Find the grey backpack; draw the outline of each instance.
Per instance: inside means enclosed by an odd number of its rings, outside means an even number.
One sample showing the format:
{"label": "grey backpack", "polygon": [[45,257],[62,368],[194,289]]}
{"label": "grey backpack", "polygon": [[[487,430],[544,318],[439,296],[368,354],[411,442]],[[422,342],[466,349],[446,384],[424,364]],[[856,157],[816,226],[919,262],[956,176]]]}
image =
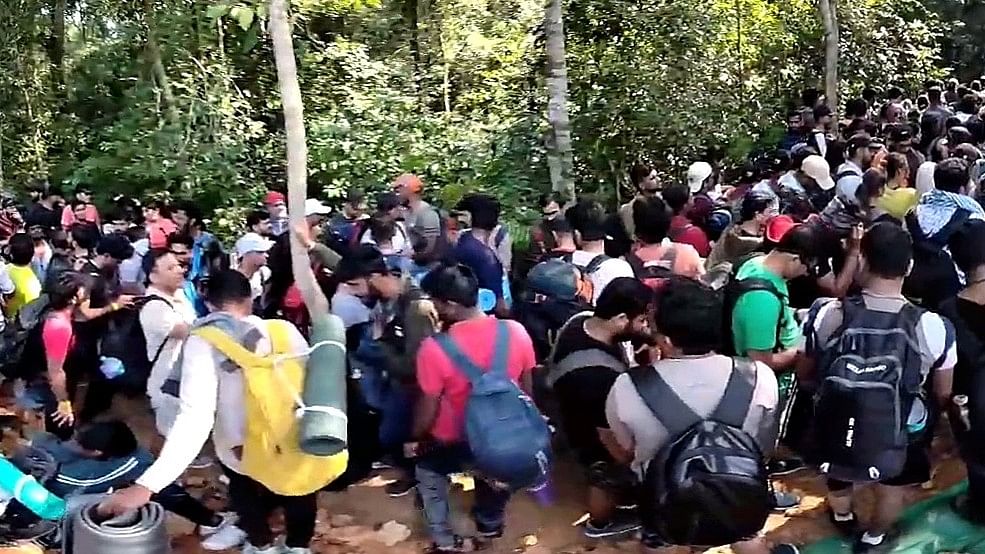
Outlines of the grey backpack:
{"label": "grey backpack", "polygon": [[903,471],[908,441],[906,422],[911,408],[921,391],[921,357],[917,335],[919,321],[924,311],[908,302],[896,313],[867,309],[861,296],[842,300],[843,323],[824,345],[818,345],[819,388],[815,400],[814,459],[823,474],[839,480],[854,482],[880,481],[897,476]]}

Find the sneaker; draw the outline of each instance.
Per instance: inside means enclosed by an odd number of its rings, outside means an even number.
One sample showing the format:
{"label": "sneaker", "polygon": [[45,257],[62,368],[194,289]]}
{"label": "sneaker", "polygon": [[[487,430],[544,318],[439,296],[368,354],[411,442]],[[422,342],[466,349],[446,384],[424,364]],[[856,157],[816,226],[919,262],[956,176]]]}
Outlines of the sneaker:
{"label": "sneaker", "polygon": [[887,551],[892,547],[892,537],[890,533],[884,534],[880,543],[876,544],[872,544],[861,539],[865,536],[865,532],[857,534],[852,546],[854,554],[873,553]]}
{"label": "sneaker", "polygon": [[773,492],[774,500],[774,511],[783,512],[787,510],[795,508],[800,505],[800,499],[797,495],[787,492],[775,491]]}
{"label": "sneaker", "polygon": [[487,530],[483,530],[482,527],[477,525],[476,538],[485,541],[489,541],[503,537],[503,528],[501,527],[495,529]]}
{"label": "sneaker", "polygon": [[611,537],[631,533],[640,529],[641,525],[639,521],[630,519],[622,520],[613,520],[603,526],[598,526],[589,519],[584,528],[584,535],[589,538],[596,539]]}
{"label": "sneaker", "polygon": [[799,554],[799,550],[797,546],[792,544],[784,543],[783,544],[779,544],[773,547],[770,551],[771,554]]}
{"label": "sneaker", "polygon": [[274,544],[263,547],[257,547],[247,542],[243,547],[242,554],[283,554],[284,550],[280,545]]}
{"label": "sneaker", "polygon": [[383,460],[379,460],[372,462],[371,467],[372,471],[381,471],[394,468],[391,464]]}
{"label": "sneaker", "polygon": [[395,498],[404,496],[416,489],[417,481],[414,479],[398,479],[398,480],[388,484],[385,487],[385,491],[389,497]]}
{"label": "sneaker", "polygon": [[802,459],[794,457],[789,458],[775,459],[771,460],[767,465],[767,470],[770,477],[775,477],[788,475],[807,468],[807,466]]}
{"label": "sneaker", "polygon": [[188,467],[190,469],[205,469],[210,467],[215,464],[215,459],[208,455],[202,454],[195,458],[192,462]]}
{"label": "sneaker", "polygon": [[225,516],[219,526],[215,527],[202,526],[199,530],[200,537],[203,537],[201,544],[202,549],[209,551],[221,551],[237,547],[241,545],[245,542],[247,537],[245,532],[236,526],[237,517],[232,515]]}
{"label": "sneaker", "polygon": [[312,554],[312,550],[310,548],[302,547],[286,547],[282,550],[282,554]]}
{"label": "sneaker", "polygon": [[858,531],[858,516],[853,512],[850,513],[852,519],[840,520],[835,519],[835,513],[829,507],[827,511],[829,520],[842,536],[855,536]]}
{"label": "sneaker", "polygon": [[464,543],[464,539],[461,537],[456,535],[454,539],[454,544],[450,546],[440,546],[436,544],[433,544],[425,550],[425,554],[459,553],[465,552]]}

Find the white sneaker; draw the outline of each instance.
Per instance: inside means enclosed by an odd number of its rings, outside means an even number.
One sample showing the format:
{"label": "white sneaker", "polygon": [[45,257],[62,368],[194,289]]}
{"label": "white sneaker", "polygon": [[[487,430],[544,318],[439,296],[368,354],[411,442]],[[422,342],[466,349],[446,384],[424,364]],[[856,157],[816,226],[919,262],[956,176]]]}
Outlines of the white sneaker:
{"label": "white sneaker", "polygon": [[296,547],[290,548],[285,547],[285,550],[282,550],[283,554],[312,554],[312,550],[309,548]]}
{"label": "white sneaker", "polygon": [[199,535],[204,538],[201,542],[201,546],[204,550],[213,551],[220,551],[240,546],[246,541],[246,533],[236,526],[237,518],[235,515],[225,515],[220,525],[215,527],[201,526],[199,530]]}
{"label": "white sneaker", "polygon": [[277,544],[270,545],[262,548],[258,548],[247,542],[243,547],[242,554],[284,554],[285,551],[283,547]]}

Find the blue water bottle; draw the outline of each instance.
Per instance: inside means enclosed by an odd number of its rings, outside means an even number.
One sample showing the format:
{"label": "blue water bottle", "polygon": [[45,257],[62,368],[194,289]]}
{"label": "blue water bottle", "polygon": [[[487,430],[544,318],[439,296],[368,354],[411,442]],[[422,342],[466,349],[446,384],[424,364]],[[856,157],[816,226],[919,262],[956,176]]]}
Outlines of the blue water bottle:
{"label": "blue water bottle", "polygon": [[13,497],[35,514],[45,520],[57,521],[63,517],[65,512],[65,502],[47,490],[32,477],[23,473],[7,459],[0,457],[0,490],[8,496]]}
{"label": "blue water bottle", "polygon": [[112,380],[124,374],[125,370],[123,362],[117,358],[101,356],[100,370],[108,380]]}

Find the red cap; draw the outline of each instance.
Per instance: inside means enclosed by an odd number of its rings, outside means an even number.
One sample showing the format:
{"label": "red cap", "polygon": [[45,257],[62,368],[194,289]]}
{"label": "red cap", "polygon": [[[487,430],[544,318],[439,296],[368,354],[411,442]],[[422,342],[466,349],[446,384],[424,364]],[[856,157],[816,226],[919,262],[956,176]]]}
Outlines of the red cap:
{"label": "red cap", "polygon": [[286,203],[286,198],[284,194],[280,192],[276,191],[269,191],[265,196],[264,202],[268,205],[271,205],[279,203]]}
{"label": "red cap", "polygon": [[765,235],[767,239],[774,243],[779,243],[788,231],[799,225],[793,218],[788,215],[779,215],[772,218],[767,222],[765,230]]}
{"label": "red cap", "polygon": [[418,176],[409,173],[405,173],[396,178],[393,184],[393,189],[398,190],[405,187],[414,193],[420,193],[423,189],[423,182]]}

